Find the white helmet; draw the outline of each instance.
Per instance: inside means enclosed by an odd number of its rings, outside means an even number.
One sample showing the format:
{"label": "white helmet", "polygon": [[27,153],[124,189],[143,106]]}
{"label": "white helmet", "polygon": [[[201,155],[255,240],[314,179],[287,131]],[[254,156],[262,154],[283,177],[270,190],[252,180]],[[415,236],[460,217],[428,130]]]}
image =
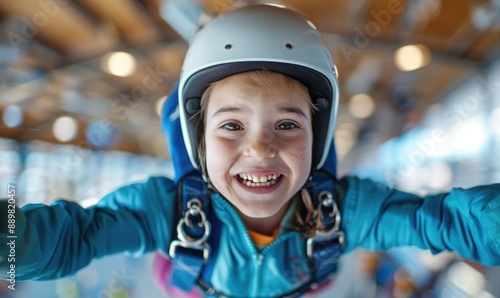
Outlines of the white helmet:
{"label": "white helmet", "polygon": [[197,151],[202,126],[199,122],[199,103],[203,93],[211,83],[235,74],[247,71],[265,69],[284,74],[301,82],[307,87],[313,102],[319,109],[313,114],[313,145],[312,170],[321,168],[328,154],[332,140],[337,111],[339,91],[336,71],[330,51],[319,33],[307,19],[292,10],[270,5],[249,5],[221,14],[203,27],[194,37],[187,52],[181,73],[179,85],[179,104],[180,118],[183,136],[191,163],[196,169],[200,169]]}

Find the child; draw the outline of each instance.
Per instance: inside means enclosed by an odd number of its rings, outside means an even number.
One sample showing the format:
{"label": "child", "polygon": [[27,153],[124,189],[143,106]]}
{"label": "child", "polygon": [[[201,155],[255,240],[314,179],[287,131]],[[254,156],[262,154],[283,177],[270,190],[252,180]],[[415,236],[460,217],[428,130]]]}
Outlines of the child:
{"label": "child", "polygon": [[[334,65],[329,51],[312,25],[292,11],[274,6],[252,5],[229,12],[208,23],[195,37],[186,56],[179,84],[179,110],[184,142],[191,165],[176,173],[176,184],[166,178],[154,177],[145,182],[125,186],[104,197],[96,206],[85,209],[74,203],[61,200],[49,205],[28,205],[15,212],[16,259],[15,269],[16,279],[53,279],[76,273],[94,258],[125,251],[139,256],[157,250],[172,261],[171,283],[188,292],[196,285],[211,296],[250,297],[297,296],[327,280],[334,271],[339,255],[359,247],[371,250],[383,250],[402,245],[413,245],[433,252],[456,251],[463,257],[489,265],[500,265],[500,184],[478,187],[468,190],[454,189],[449,193],[423,197],[401,192],[371,181],[346,176],[338,181],[328,169],[332,151],[331,144],[338,102],[338,86]],[[9,264],[8,230],[6,216],[14,207],[3,201],[1,205],[0,244],[0,277],[8,279]]]}

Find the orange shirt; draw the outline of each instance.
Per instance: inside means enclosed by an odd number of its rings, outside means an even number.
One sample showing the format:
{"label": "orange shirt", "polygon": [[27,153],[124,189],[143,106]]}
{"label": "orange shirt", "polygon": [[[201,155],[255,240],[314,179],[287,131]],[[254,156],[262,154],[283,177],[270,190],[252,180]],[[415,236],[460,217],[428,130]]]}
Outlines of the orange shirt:
{"label": "orange shirt", "polygon": [[278,233],[279,229],[276,229],[271,236],[262,234],[249,230],[248,231],[250,237],[259,249],[260,248],[268,245],[275,240],[278,235]]}

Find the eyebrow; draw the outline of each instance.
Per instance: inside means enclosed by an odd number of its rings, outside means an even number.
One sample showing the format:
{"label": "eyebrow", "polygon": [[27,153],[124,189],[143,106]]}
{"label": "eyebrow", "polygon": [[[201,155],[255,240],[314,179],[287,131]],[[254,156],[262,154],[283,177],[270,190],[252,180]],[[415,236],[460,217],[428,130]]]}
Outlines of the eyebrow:
{"label": "eyebrow", "polygon": [[[292,113],[290,114],[295,114],[302,117],[307,118],[305,114],[300,108],[292,106],[283,106],[278,108],[278,111],[283,114]],[[214,116],[225,113],[238,112],[243,112],[249,110],[245,107],[231,106],[224,106],[217,110],[213,115]]]}
{"label": "eyebrow", "polygon": [[214,113],[213,116],[224,113],[238,112],[245,111],[248,109],[246,108],[234,106],[223,106]]}
{"label": "eyebrow", "polygon": [[278,111],[282,113],[290,113],[307,118],[305,114],[300,108],[292,106],[282,106],[284,107],[279,107]]}

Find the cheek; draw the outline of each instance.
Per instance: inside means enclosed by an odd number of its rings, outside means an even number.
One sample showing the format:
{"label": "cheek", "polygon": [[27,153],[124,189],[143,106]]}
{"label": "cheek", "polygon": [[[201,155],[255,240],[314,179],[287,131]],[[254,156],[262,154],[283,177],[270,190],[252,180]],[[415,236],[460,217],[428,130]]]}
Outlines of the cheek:
{"label": "cheek", "polygon": [[311,158],[311,150],[309,146],[303,145],[295,146],[291,149],[288,150],[288,155],[295,161],[301,163],[305,163],[310,162]]}
{"label": "cheek", "polygon": [[311,152],[312,152],[310,148],[306,146],[295,146],[286,153],[288,153],[289,161],[288,163],[292,170],[297,180],[297,185],[302,186],[307,180],[309,176],[311,168],[312,159]]}
{"label": "cheek", "polygon": [[297,149],[298,157],[302,163],[306,161],[309,154],[309,153],[308,149],[304,146],[299,146]]}
{"label": "cheek", "polygon": [[208,172],[214,174],[219,171],[225,167],[229,158],[234,151],[231,146],[224,142],[219,141],[213,138],[211,139],[207,138],[205,141],[206,147],[206,163]]}

